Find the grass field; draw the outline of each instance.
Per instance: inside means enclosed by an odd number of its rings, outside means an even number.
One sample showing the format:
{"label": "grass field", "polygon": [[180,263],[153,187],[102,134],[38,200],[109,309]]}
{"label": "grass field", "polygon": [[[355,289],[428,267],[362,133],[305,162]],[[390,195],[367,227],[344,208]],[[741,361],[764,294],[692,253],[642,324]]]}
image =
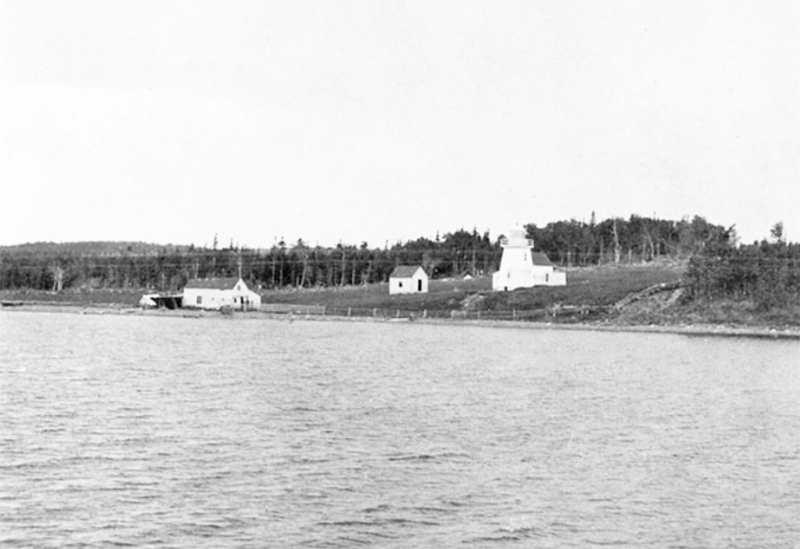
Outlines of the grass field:
{"label": "grass field", "polygon": [[263,303],[318,305],[335,308],[377,309],[412,311],[452,311],[466,308],[484,311],[538,310],[556,305],[593,307],[612,305],[629,294],[659,283],[679,281],[683,270],[680,266],[651,266],[611,267],[575,269],[567,273],[567,287],[539,287],[508,292],[491,292],[491,277],[482,277],[471,280],[430,280],[428,294],[396,295],[390,297],[387,284],[352,287],[273,291],[262,293]]}
{"label": "grass field", "polygon": [[[356,286],[304,289],[292,289],[262,292],[263,303],[325,306],[331,309],[369,309],[441,312],[467,309],[485,311],[537,310],[554,306],[601,306],[612,305],[630,293],[639,291],[654,284],[679,280],[682,272],[681,267],[658,265],[572,269],[567,275],[568,285],[563,287],[540,287],[504,292],[491,292],[491,277],[481,277],[470,280],[430,280],[428,294],[399,295],[389,296],[388,283]],[[0,299],[10,301],[40,302],[85,305],[114,305],[135,308],[145,289],[66,291],[58,293],[28,290],[0,291]]]}
{"label": "grass field", "polygon": [[[767,327],[800,326],[800,311],[790,308],[758,312],[752,304],[723,300],[712,302],[683,301],[667,309],[641,302],[622,311],[608,311],[607,307],[612,306],[627,296],[654,285],[681,281],[683,266],[666,264],[650,265],[569,269],[566,286],[520,289],[510,292],[492,292],[490,276],[469,280],[431,280],[427,294],[389,296],[387,283],[353,287],[294,289],[261,292],[264,304],[323,306],[327,314],[360,316],[405,317],[426,314],[430,317],[442,317],[544,320],[548,322],[576,322],[609,321],[620,324],[718,324]],[[0,291],[0,300],[30,304],[59,304],[86,307],[136,308],[142,295],[151,291],[142,289],[119,290],[65,291],[58,293],[28,290]],[[559,311],[557,319],[549,311]]]}

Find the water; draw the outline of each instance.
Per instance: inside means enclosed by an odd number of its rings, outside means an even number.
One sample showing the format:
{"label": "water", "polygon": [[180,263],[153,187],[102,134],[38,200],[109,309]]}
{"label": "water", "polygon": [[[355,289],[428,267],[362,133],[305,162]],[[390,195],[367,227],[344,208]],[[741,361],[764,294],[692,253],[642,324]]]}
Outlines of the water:
{"label": "water", "polygon": [[459,547],[800,547],[800,344],[795,342],[691,338],[683,336],[422,325],[414,323],[361,323],[212,318],[199,319],[0,312],[0,547],[51,547]]}

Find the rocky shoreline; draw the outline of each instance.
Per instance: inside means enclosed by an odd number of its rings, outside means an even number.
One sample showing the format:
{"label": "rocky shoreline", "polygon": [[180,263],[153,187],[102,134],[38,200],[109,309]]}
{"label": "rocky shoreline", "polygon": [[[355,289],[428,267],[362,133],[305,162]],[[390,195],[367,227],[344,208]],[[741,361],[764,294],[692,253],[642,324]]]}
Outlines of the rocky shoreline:
{"label": "rocky shoreline", "polygon": [[147,309],[122,306],[118,304],[96,304],[86,305],[70,303],[34,302],[3,302],[0,312],[34,312],[101,315],[126,315],[186,318],[214,318],[265,319],[291,321],[397,322],[414,322],[420,324],[473,326],[495,328],[514,328],[550,330],[629,332],[653,334],[670,334],[700,337],[723,337],[783,340],[800,340],[800,328],[790,327],[778,328],[766,326],[741,326],[737,325],[672,323],[668,324],[634,324],[610,320],[567,323],[513,320],[447,318],[375,318],[367,316],[314,315],[254,312],[236,312],[231,315],[222,315],[217,311],[185,309]]}

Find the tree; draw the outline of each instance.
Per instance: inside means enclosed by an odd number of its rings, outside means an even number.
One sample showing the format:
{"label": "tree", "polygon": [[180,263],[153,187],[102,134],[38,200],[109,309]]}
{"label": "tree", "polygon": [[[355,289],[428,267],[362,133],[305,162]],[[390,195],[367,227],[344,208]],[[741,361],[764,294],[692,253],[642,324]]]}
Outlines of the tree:
{"label": "tree", "polygon": [[778,221],[778,222],[774,224],[769,233],[776,243],[783,243],[784,225],[782,221]]}
{"label": "tree", "polygon": [[60,262],[56,262],[50,266],[50,271],[52,275],[53,279],[53,285],[51,291],[56,292],[60,292],[63,290],[64,282],[64,276],[66,272],[64,268]]}

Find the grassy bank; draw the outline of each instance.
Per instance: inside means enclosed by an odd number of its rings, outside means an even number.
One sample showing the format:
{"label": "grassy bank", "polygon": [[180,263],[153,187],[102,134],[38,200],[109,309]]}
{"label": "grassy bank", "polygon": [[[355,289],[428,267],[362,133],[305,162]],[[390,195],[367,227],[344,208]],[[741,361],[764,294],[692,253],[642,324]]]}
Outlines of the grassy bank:
{"label": "grassy bank", "polygon": [[[800,326],[800,311],[789,309],[758,310],[748,303],[719,301],[715,302],[695,302],[680,296],[680,290],[659,293],[633,302],[621,308],[613,307],[627,297],[659,284],[671,284],[681,281],[683,266],[669,264],[651,265],[637,266],[586,268],[568,271],[568,285],[564,287],[539,287],[508,292],[491,292],[491,277],[482,277],[470,280],[431,280],[428,294],[389,296],[387,283],[357,286],[269,291],[262,292],[263,304],[324,306],[328,314],[363,316],[405,316],[496,320],[522,320],[587,324],[607,323],[630,326],[669,325],[673,326],[704,325],[781,328],[795,328]],[[136,306],[144,290],[121,290],[65,291],[58,293],[35,291],[0,291],[0,300],[57,305],[73,305],[85,307],[109,307],[122,309]]]}
{"label": "grassy bank", "polygon": [[50,292],[38,290],[24,290],[0,290],[0,301],[21,301],[27,303],[39,303],[71,305],[90,306],[99,306],[136,307],[144,293],[151,293],[153,290],[132,289],[65,290],[61,292]]}
{"label": "grassy bank", "polygon": [[[262,291],[263,303],[314,305],[336,308],[371,309],[399,309],[405,311],[450,311],[463,309],[489,311],[531,310],[549,308],[556,305],[569,306],[601,306],[612,305],[630,293],[639,291],[654,284],[680,280],[681,267],[663,266],[641,266],[574,269],[568,273],[568,285],[564,287],[540,287],[499,293],[491,292],[491,277],[481,277],[470,280],[453,279],[431,280],[428,294],[400,295],[390,296],[387,283],[353,286]],[[0,291],[0,299],[10,301],[60,303],[86,306],[111,304],[126,307],[135,307],[143,294],[152,291],[141,289],[99,289],[90,291],[66,290],[58,293],[32,290]]]}
{"label": "grassy bank", "polygon": [[378,284],[365,286],[303,290],[273,291],[262,294],[263,303],[318,305],[336,308],[368,309],[372,308],[421,312],[481,311],[488,312],[518,312],[549,309],[556,307],[606,307],[614,304],[626,296],[656,284],[680,281],[682,270],[680,266],[656,266],[614,267],[574,269],[568,273],[568,285],[563,287],[539,287],[508,292],[491,292],[491,277],[482,277],[469,280],[431,280],[428,294],[396,295],[390,297],[387,284]]}

